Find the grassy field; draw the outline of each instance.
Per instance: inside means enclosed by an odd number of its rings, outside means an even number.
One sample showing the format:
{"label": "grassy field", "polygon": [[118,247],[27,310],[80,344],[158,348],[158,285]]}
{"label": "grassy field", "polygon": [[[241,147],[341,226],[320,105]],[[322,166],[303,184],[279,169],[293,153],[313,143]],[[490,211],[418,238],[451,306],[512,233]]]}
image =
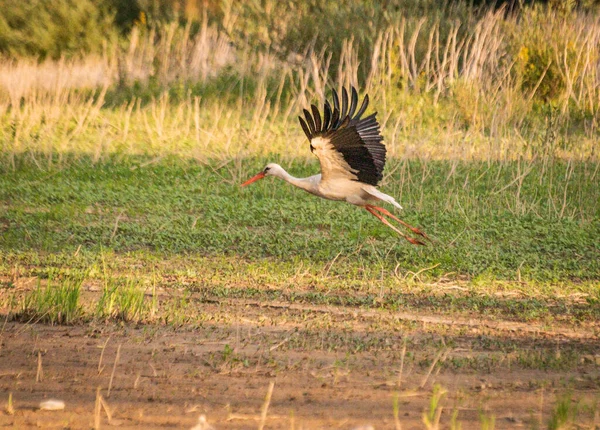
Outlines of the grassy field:
{"label": "grassy field", "polygon": [[[129,286],[144,292],[158,277],[161,281],[182,276],[192,283],[188,287],[209,297],[253,298],[262,302],[275,299],[318,305],[328,304],[392,309],[411,309],[501,317],[509,320],[581,323],[597,321],[600,316],[600,254],[599,189],[591,178],[598,173],[598,163],[532,162],[391,161],[383,189],[398,197],[406,209],[401,214],[408,222],[422,227],[434,240],[426,247],[411,246],[365,212],[353,206],[316,199],[283,183],[264,181],[244,190],[239,185],[242,179],[261,169],[268,159],[242,159],[237,170],[215,163],[199,163],[174,157],[159,159],[120,156],[97,164],[85,157],[69,163],[67,168],[40,171],[24,156],[1,176],[3,209],[1,246],[3,254],[1,270],[4,276],[36,277],[60,282],[75,278]],[[309,175],[319,167],[315,162],[294,162],[288,167],[298,175]],[[100,308],[91,308],[85,319],[103,315]],[[136,313],[136,320],[149,318],[148,309]],[[455,294],[437,294],[455,286]]]}
{"label": "grassy field", "polygon": [[[418,401],[391,404],[380,416],[392,418],[392,411],[430,410],[418,422],[449,422],[436,415],[437,402],[455,405],[455,418],[469,428],[505,416],[509,399],[485,400],[487,411],[472,416],[481,395],[454,381],[450,375],[482,375],[504,395],[523,398],[517,412],[548,388],[553,397],[539,407],[540,418],[525,420],[533,427],[545,422],[594,423],[597,402],[588,393],[595,391],[600,308],[599,187],[595,184],[598,162],[553,159],[524,161],[390,160],[382,189],[398,197],[405,208],[401,217],[425,230],[434,241],[426,247],[412,246],[367,213],[351,205],[320,200],[273,179],[243,189],[238,184],[274,158],[299,176],[313,174],[319,167],[313,160],[256,157],[233,160],[191,160],[176,156],[106,155],[100,161],[86,155],[65,155],[40,169],[39,153],[6,157],[0,180],[1,303],[7,318],[34,327],[39,323],[88,325],[104,332],[115,323],[144,329],[135,337],[153,345],[162,330],[177,329],[167,336],[180,343],[190,329],[224,346],[197,353],[209,366],[194,375],[228,374],[218,385],[239,384],[240,371],[260,366],[263,353],[270,357],[269,372],[281,385],[275,397],[315,388],[297,386],[305,373],[289,365],[290,355],[306,350],[315,369],[342,366],[346,375],[372,382],[396,371],[403,340],[408,343],[406,389],[390,383],[395,396],[418,396]],[[334,409],[356,423],[371,416],[351,402],[343,402]],[[311,427],[325,425],[323,420],[310,421],[311,408],[291,402],[300,422]],[[50,356],[49,371],[64,375],[55,396],[70,398],[70,377],[53,367]],[[263,396],[255,390],[233,395],[210,403],[234,402],[236,410],[245,410],[240,396]],[[240,341],[240,330],[265,330],[257,327],[273,327],[274,332]],[[373,376],[371,360],[383,353],[392,355],[380,362],[385,375]],[[333,382],[334,392],[352,396],[354,383]],[[94,350],[82,359],[82,373],[94,366]],[[104,346],[113,338],[127,343],[130,337],[109,330]],[[229,422],[236,414],[221,415],[213,411],[209,416],[218,422]],[[139,425],[119,398],[121,417]],[[8,326],[7,337],[15,342],[22,330]],[[583,385],[573,393],[568,379],[583,378]],[[14,358],[8,361],[27,374],[28,364]],[[330,426],[343,419],[328,411]],[[18,394],[21,407],[29,404],[29,397]],[[60,344],[47,343],[44,350],[56,351]],[[184,384],[170,371],[170,384]],[[26,413],[22,418],[5,422],[28,424]],[[520,386],[527,379],[529,388],[517,395]],[[127,355],[144,354],[133,348]],[[428,378],[433,368],[440,376]],[[88,375],[86,385],[98,376]],[[72,425],[86,425],[70,418]],[[153,415],[154,424],[164,419]]]}
{"label": "grassy field", "polygon": [[[517,11],[458,3],[439,10],[435,2],[393,2],[387,8],[356,1],[339,8],[316,4],[279,7],[269,1],[258,4],[215,2],[210,12],[181,25],[141,14],[126,36],[118,36],[108,13],[96,16],[116,33],[91,33],[85,53],[58,58],[47,45],[18,45],[19,36],[0,39],[0,133],[0,393],[9,393],[0,423],[23,428],[55,425],[99,428],[101,424],[191,427],[201,412],[220,428],[263,427],[273,394],[268,424],[276,428],[326,428],[352,426],[447,428],[597,428],[600,422],[600,161],[598,156],[600,25],[594,8],[525,6]],[[313,197],[271,177],[244,189],[238,185],[275,161],[299,178],[318,173],[319,162],[312,157],[295,116],[311,103],[321,104],[331,89],[352,84],[371,97],[369,112],[377,111],[389,156],[380,190],[395,197],[405,209],[394,213],[427,233],[433,242],[413,247],[361,208]],[[37,412],[38,397],[64,397],[73,408],[57,418]],[[327,29],[308,40],[317,8],[339,24],[341,39]],[[13,5],[3,16],[10,25],[23,10]],[[369,16],[368,29],[351,24],[356,14]],[[77,12],[83,26],[93,1]],[[36,53],[43,62],[22,56]]]}
{"label": "grassy field", "polygon": [[[589,290],[600,275],[599,238],[600,190],[593,177],[599,173],[597,162],[534,162],[390,161],[383,190],[398,197],[406,209],[401,214],[408,222],[422,227],[435,241],[425,248],[409,246],[367,213],[349,205],[315,199],[283,183],[265,181],[243,190],[238,183],[263,167],[270,159],[239,160],[239,172],[215,162],[199,163],[174,157],[156,160],[139,157],[117,157],[97,164],[84,157],[64,168],[41,171],[23,156],[16,170],[3,171],[0,198],[4,202],[2,248],[12,257],[5,261],[4,271],[10,269],[9,261],[21,254],[73,254],[79,247],[93,259],[104,252],[165,256],[193,253],[208,258],[234,256],[251,262],[274,261],[319,267],[333,262],[331,273],[364,273],[367,279],[382,271],[387,274],[422,273],[424,279],[468,280],[470,284],[493,281],[526,283],[533,288],[559,284],[570,291]],[[299,176],[314,174],[318,169],[318,162],[290,162],[289,169]]]}

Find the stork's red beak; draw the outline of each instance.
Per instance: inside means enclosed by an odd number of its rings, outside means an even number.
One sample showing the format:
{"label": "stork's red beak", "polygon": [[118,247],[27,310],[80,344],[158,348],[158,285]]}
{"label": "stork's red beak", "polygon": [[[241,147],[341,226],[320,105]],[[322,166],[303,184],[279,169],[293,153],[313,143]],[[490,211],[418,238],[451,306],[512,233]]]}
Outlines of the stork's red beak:
{"label": "stork's red beak", "polygon": [[265,173],[264,172],[260,172],[260,173],[254,176],[245,182],[240,185],[242,187],[249,185],[252,183],[264,178],[265,177]]}

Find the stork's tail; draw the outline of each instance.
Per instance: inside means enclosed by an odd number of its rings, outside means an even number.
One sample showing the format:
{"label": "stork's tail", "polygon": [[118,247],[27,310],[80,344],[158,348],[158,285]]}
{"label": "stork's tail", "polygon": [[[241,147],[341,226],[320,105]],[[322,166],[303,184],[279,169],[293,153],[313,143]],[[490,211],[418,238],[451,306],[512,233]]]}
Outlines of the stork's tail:
{"label": "stork's tail", "polygon": [[364,191],[376,198],[380,199],[380,200],[391,204],[397,208],[399,209],[403,209],[403,208],[393,197],[382,192],[378,190],[374,187],[372,186],[368,186],[370,187],[363,187],[363,191]]}

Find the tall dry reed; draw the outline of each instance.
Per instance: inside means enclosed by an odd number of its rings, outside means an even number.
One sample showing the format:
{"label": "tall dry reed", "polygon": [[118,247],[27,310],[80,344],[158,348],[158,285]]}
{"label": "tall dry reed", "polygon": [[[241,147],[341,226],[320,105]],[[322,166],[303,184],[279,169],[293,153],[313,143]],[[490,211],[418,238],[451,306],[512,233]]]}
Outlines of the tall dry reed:
{"label": "tall dry reed", "polygon": [[[60,154],[89,154],[98,160],[110,153],[161,155],[176,154],[204,161],[214,158],[229,160],[245,156],[278,153],[284,157],[306,156],[305,144],[294,117],[312,102],[322,103],[331,88],[354,85],[370,93],[373,109],[377,110],[391,157],[482,159],[533,158],[538,153],[576,159],[595,157],[600,93],[600,21],[595,17],[583,15],[565,20],[550,14],[544,29],[529,28],[541,19],[533,14],[514,17],[501,8],[487,12],[465,31],[463,22],[445,23],[404,19],[378,33],[369,58],[360,58],[357,43],[351,38],[343,42],[337,66],[332,63],[332,52],[312,46],[286,59],[249,47],[235,48],[225,33],[210,25],[205,15],[197,32],[192,34],[190,24],[183,28],[170,23],[147,30],[133,29],[126,48],[107,45],[102,56],[42,63],[21,59],[0,63],[0,148],[4,154],[29,153],[42,165]],[[559,74],[553,124],[566,125],[576,115],[583,116],[581,131],[573,135],[563,135],[557,126],[550,154],[544,142],[549,122],[535,120],[540,103],[536,93],[546,90],[548,73]],[[112,109],[103,108],[107,92],[147,85],[152,81],[165,91],[145,104],[136,97]],[[215,82],[224,72],[235,78],[233,83],[220,85],[217,96],[205,97],[201,90],[193,93],[194,85]],[[543,31],[564,36],[543,40],[552,55],[547,64],[534,57],[536,39]],[[528,40],[508,40],[506,27],[514,28],[511,34],[534,32]],[[168,91],[175,82],[183,85],[187,92],[174,99]],[[366,80],[360,83],[360,65],[369,65]],[[522,67],[539,67],[538,75],[526,75]],[[526,86],[523,79],[534,77]],[[567,25],[575,20],[577,27]]]}

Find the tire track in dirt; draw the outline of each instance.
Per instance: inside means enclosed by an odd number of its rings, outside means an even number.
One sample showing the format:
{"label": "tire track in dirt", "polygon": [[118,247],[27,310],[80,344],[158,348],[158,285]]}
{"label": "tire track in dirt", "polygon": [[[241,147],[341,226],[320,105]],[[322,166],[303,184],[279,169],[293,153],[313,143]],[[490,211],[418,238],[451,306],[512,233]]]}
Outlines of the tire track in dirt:
{"label": "tire track in dirt", "polygon": [[307,312],[327,314],[339,317],[351,317],[366,320],[387,320],[391,322],[399,321],[455,327],[463,327],[475,329],[485,329],[508,334],[555,338],[584,341],[599,341],[600,324],[590,324],[591,328],[583,327],[568,327],[561,325],[549,328],[541,324],[479,318],[470,318],[451,316],[426,314],[402,311],[374,310],[336,306],[307,305],[273,301],[267,302],[262,302],[254,300],[240,299],[217,300],[209,299],[204,302],[229,306],[267,308],[300,312]]}

